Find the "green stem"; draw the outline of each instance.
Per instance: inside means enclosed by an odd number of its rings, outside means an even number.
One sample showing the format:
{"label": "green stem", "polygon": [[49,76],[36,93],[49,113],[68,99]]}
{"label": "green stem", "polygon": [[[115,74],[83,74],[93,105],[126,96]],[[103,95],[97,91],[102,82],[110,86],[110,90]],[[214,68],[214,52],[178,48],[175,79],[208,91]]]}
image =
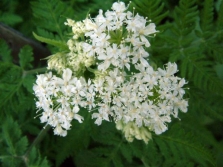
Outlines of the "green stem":
{"label": "green stem", "polygon": [[23,78],[28,75],[40,73],[44,72],[48,69],[45,67],[43,68],[39,68],[27,71],[24,70],[23,73]]}
{"label": "green stem", "polygon": [[23,159],[28,159],[28,157],[33,147],[35,146],[43,140],[41,139],[43,139],[50,128],[50,127],[48,124],[46,127],[42,129],[38,135],[30,146],[27,150],[23,157],[25,158]]}
{"label": "green stem", "polygon": [[145,162],[145,158],[144,155],[141,159],[142,163],[143,163],[144,167],[151,167]]}

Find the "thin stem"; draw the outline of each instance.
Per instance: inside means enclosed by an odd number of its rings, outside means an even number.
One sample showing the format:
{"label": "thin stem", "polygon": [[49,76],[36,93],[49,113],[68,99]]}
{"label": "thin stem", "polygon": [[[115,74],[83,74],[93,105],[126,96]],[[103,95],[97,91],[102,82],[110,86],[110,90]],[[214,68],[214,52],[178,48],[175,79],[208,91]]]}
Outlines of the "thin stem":
{"label": "thin stem", "polygon": [[41,68],[39,68],[27,71],[24,70],[23,73],[23,78],[28,75],[39,73],[44,72],[48,69],[45,67]]}
{"label": "thin stem", "polygon": [[25,154],[24,153],[24,157],[28,157],[29,153],[31,152],[32,148],[42,141],[42,140],[50,128],[50,127],[48,124],[46,127],[42,129],[38,135],[30,146],[27,150]]}
{"label": "thin stem", "polygon": [[141,159],[142,162],[145,167],[151,167],[145,162],[145,158],[144,155]]}

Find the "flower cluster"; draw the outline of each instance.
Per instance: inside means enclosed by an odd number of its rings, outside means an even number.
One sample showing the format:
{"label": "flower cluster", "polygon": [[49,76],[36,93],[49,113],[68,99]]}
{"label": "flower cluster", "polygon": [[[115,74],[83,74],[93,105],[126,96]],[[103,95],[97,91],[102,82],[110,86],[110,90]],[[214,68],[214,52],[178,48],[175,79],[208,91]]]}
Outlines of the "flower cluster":
{"label": "flower cluster", "polygon": [[57,77],[51,73],[43,74],[37,76],[36,84],[34,85],[33,89],[38,100],[36,103],[36,105],[39,110],[43,109],[45,111],[41,113],[40,121],[44,123],[48,124],[55,128],[54,131],[55,134],[63,136],[66,136],[67,132],[71,126],[71,121],[74,119],[78,120],[81,124],[83,117],[78,114],[79,108],[80,103],[75,103],[75,100],[77,100],[76,94],[81,94],[82,90],[82,82],[81,84],[82,79],[77,79],[76,77],[72,77],[72,71],[69,69],[65,69],[62,78]]}
{"label": "flower cluster", "polygon": [[[143,67],[140,63],[137,67],[138,72],[134,74],[128,79],[126,79],[126,74],[121,72],[118,68],[109,71],[109,72],[104,78],[102,77],[94,81],[94,94],[100,99],[98,103],[93,104],[98,108],[98,112],[93,113],[92,117],[96,119],[95,123],[99,125],[101,124],[102,120],[108,121],[108,115],[112,115],[116,123],[122,122],[122,126],[117,126],[118,129],[123,130],[127,139],[131,140],[139,130],[141,128],[146,126],[149,131],[153,131],[157,134],[160,134],[167,130],[167,123],[171,122],[171,115],[176,118],[178,117],[178,110],[185,112],[187,111],[188,102],[182,98],[185,92],[182,87],[186,81],[173,75],[177,72],[177,65],[174,63],[168,63],[165,71],[159,68],[158,71],[154,71],[152,67]],[[142,139],[146,142],[147,140],[143,137],[146,133],[141,133],[137,135],[138,139]],[[129,124],[134,124],[135,127],[129,132]]]}
{"label": "flower cluster", "polygon": [[[92,117],[97,125],[101,125],[103,120],[109,121],[111,116],[116,124],[117,129],[122,130],[127,140],[131,141],[135,138],[147,142],[150,140],[152,130],[157,134],[161,134],[167,130],[167,123],[171,122],[171,116],[178,118],[178,111],[187,112],[188,102],[182,98],[185,93],[183,87],[186,83],[185,79],[180,78],[174,75],[178,72],[176,63],[168,63],[165,69],[158,68],[156,71],[148,62],[149,53],[145,50],[150,46],[149,37],[154,36],[157,31],[154,23],[152,23],[145,18],[129,11],[123,2],[115,2],[112,7],[112,11],[106,11],[104,15],[102,10],[99,11],[99,15],[94,19],[88,18],[83,21],[78,22],[68,19],[65,24],[71,27],[74,34],[72,38],[67,42],[70,52],[65,55],[67,61],[63,64],[56,62],[49,61],[50,68],[55,70],[63,77],[52,76],[51,73],[39,75],[34,88],[35,93],[38,99],[37,103],[37,107],[44,110],[40,117],[41,121],[55,127],[54,132],[59,135],[65,136],[71,125],[71,120],[75,119],[82,123],[83,118],[78,114],[79,108],[87,108],[89,112],[93,112]],[[81,77],[85,70],[95,74],[93,79]]]}
{"label": "flower cluster", "polygon": [[86,42],[82,44],[85,51],[89,57],[93,56],[99,63],[98,70],[104,71],[111,67],[116,68],[122,69],[127,68],[127,70],[130,70],[130,66],[139,63],[145,67],[149,65],[146,59],[149,55],[145,50],[145,48],[151,46],[147,38],[151,35],[157,32],[155,29],[155,24],[150,22],[147,26],[148,21],[143,17],[137,14],[134,16],[129,10],[126,14],[125,12],[127,8],[123,2],[117,2],[119,3],[114,3],[112,7],[113,11],[106,11],[104,17],[102,9],[99,11],[99,15],[93,21],[90,19],[86,19],[84,22],[86,26],[86,30],[89,30],[85,34],[85,36],[90,38]]}
{"label": "flower cluster", "polygon": [[90,67],[93,63],[94,65],[94,61],[93,57],[88,57],[86,53],[83,51],[82,44],[81,42],[77,42],[77,41],[73,39],[69,39],[67,43],[67,45],[69,49],[70,52],[68,53],[64,53],[60,52],[50,56],[48,62],[48,69],[50,70],[54,69],[55,70],[60,74],[62,74],[64,69],[69,67],[73,72],[76,76],[81,76],[85,72],[85,68],[88,67]]}

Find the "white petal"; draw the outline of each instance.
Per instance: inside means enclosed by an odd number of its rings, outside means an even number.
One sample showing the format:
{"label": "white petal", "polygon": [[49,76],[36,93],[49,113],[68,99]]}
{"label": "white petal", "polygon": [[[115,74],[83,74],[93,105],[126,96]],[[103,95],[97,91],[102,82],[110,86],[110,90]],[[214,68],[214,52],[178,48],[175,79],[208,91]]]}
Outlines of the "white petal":
{"label": "white petal", "polygon": [[78,106],[76,104],[74,108],[73,106],[73,111],[74,113],[78,113],[79,109],[80,110]]}
{"label": "white petal", "polygon": [[153,34],[153,33],[157,32],[155,28],[156,28],[155,24],[153,23],[151,23],[147,26],[146,27],[145,35]]}
{"label": "white petal", "polygon": [[74,115],[74,119],[75,119],[80,123],[82,123],[84,119],[83,117],[77,114]]}
{"label": "white petal", "polygon": [[65,82],[68,82],[71,78],[72,75],[72,71],[71,70],[67,68],[68,69],[63,70],[63,78]]}
{"label": "white petal", "polygon": [[177,71],[177,64],[175,63],[170,63],[169,61],[167,68],[167,74],[172,75],[176,73]]}

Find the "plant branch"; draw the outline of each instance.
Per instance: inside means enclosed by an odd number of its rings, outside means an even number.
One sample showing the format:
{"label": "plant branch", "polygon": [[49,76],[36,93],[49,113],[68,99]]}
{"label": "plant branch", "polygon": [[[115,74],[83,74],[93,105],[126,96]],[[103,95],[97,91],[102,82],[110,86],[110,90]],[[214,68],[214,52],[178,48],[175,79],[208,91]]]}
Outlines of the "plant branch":
{"label": "plant branch", "polygon": [[40,73],[44,72],[48,69],[45,67],[41,68],[39,68],[31,70],[25,71],[24,69],[23,74],[23,78],[28,75]]}
{"label": "plant branch", "polygon": [[31,152],[32,148],[42,141],[42,139],[43,139],[50,128],[50,127],[48,124],[47,126],[43,128],[33,142],[27,150],[25,154],[24,153],[24,157],[28,157],[30,152]]}

